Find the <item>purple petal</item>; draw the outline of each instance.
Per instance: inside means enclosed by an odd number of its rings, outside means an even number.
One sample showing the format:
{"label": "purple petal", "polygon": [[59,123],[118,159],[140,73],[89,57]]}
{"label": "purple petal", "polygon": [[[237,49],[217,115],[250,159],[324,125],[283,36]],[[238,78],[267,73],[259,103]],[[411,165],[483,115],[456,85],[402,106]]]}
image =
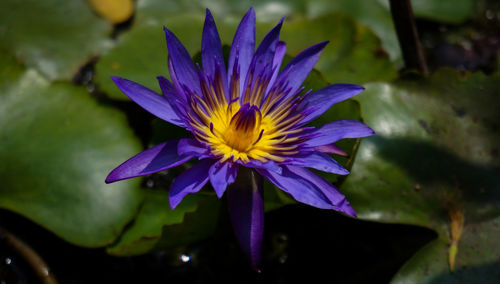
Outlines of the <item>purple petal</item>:
{"label": "purple petal", "polygon": [[290,166],[284,166],[282,175],[262,170],[258,170],[259,172],[276,186],[289,194],[298,201],[322,209],[331,209],[343,212],[350,215],[355,216],[355,213],[345,198],[345,196],[336,189],[332,184],[308,170],[300,167]]}
{"label": "purple petal", "polygon": [[305,97],[303,101],[298,105],[298,110],[306,114],[305,118],[301,122],[301,124],[305,124],[313,120],[322,114],[326,111],[333,105],[337,103],[345,100],[354,96],[358,94],[365,89],[361,86],[350,84],[333,84],[311,94]]}
{"label": "purple petal", "polygon": [[254,171],[248,170],[242,170],[235,184],[230,187],[227,192],[228,200],[228,205],[233,229],[242,249],[249,258],[252,266],[255,270],[260,272],[261,254],[261,250],[264,226],[263,182],[261,177],[257,175]]}
{"label": "purple petal", "polygon": [[295,166],[313,168],[321,171],[333,173],[341,175],[345,175],[349,174],[349,171],[331,157],[329,155],[319,152],[311,152],[313,153],[301,154],[289,157],[287,159],[284,163]]}
{"label": "purple petal", "polygon": [[341,139],[348,138],[358,138],[362,137],[371,136],[376,133],[369,127],[361,122],[353,120],[339,120],[324,125],[320,127],[313,130],[307,135],[311,135],[312,138],[304,142],[304,146],[308,147],[312,147],[324,145],[333,143]]}
{"label": "purple petal", "polygon": [[223,58],[221,41],[212,15],[209,9],[206,9],[206,16],[203,30],[202,41],[202,47],[201,51],[202,59],[203,70],[206,75],[213,81],[215,77],[216,70],[216,66],[221,66],[225,68],[220,68],[224,88],[227,89],[226,76],[224,58]]}
{"label": "purple petal", "polygon": [[334,144],[326,144],[328,145],[323,145],[314,147],[314,150],[324,153],[348,157],[348,153],[346,151],[339,147]]}
{"label": "purple petal", "polygon": [[232,73],[236,64],[239,65],[237,69],[240,75],[239,89],[241,94],[243,93],[245,81],[255,48],[255,13],[253,8],[250,8],[241,21],[238,27],[233,40],[229,57],[228,68],[228,82],[231,82],[233,75]]}
{"label": "purple petal", "polygon": [[218,163],[213,164],[209,171],[209,177],[214,190],[219,198],[221,198],[227,186],[235,182],[239,166],[240,165],[228,162],[222,163],[216,162]]}
{"label": "purple petal", "polygon": [[177,150],[179,155],[205,156],[210,151],[196,140],[191,138],[181,138],[177,146]]}
{"label": "purple petal", "polygon": [[157,76],[157,79],[161,89],[163,93],[164,94],[169,93],[167,94],[172,94],[173,96],[177,96],[177,91],[173,84],[166,78],[162,76]]}
{"label": "purple petal", "polygon": [[188,52],[182,44],[174,34],[165,27],[164,27],[169,55],[170,69],[170,74],[172,79],[179,89],[177,91],[182,92],[185,97],[187,97],[183,86],[186,86],[192,89],[195,93],[199,94],[203,93],[201,91],[199,78],[193,63],[190,56]]}
{"label": "purple petal", "polygon": [[248,162],[243,162],[239,159],[237,162],[242,165],[246,167],[257,169],[263,169],[272,171],[280,174],[282,171],[281,167],[274,162],[273,161],[261,162],[257,160],[251,160]]}
{"label": "purple petal", "polygon": [[273,74],[270,80],[266,90],[266,94],[270,91],[274,84],[279,73],[282,62],[284,57],[286,53],[286,44],[283,42],[278,42],[273,60],[272,68],[273,70]]}
{"label": "purple petal", "polygon": [[177,90],[170,81],[166,78],[162,76],[158,76],[157,78],[164,97],[168,102],[177,116],[183,120],[185,125],[187,125],[188,118],[186,114],[185,107],[186,103],[184,97],[178,94]]}
{"label": "purple petal", "polygon": [[174,209],[182,200],[187,194],[191,193],[195,193],[199,191],[208,181],[208,171],[215,161],[210,159],[201,160],[201,161],[189,169],[185,171],[174,180],[170,188],[169,195],[169,200],[171,208]]}
{"label": "purple petal", "polygon": [[171,97],[175,98],[177,102],[177,104],[180,100],[182,102],[186,102],[185,98],[179,94],[177,90],[173,84],[166,78],[162,76],[157,76],[157,79],[164,96],[167,98],[167,94]]}
{"label": "purple petal", "polygon": [[313,68],[320,56],[328,41],[326,41],[312,46],[303,51],[290,61],[285,67],[278,78],[277,82],[281,82],[284,80],[286,86],[290,89],[289,96],[295,94],[309,74]]}
{"label": "purple petal", "polygon": [[329,200],[334,207],[333,209],[339,211],[343,212],[351,216],[356,217],[356,214],[354,210],[343,194],[335,187],[329,182],[321,177],[310,171],[304,168],[292,166],[289,166],[288,169],[295,174],[315,185]]}
{"label": "purple petal", "polygon": [[269,181],[282,190],[288,193],[299,202],[323,209],[333,209],[334,207],[326,196],[313,184],[294,173],[289,170],[288,166],[284,166],[282,174],[278,174],[274,172],[263,170],[256,170],[262,175],[269,180]]}
{"label": "purple petal", "polygon": [[276,50],[278,44],[280,32],[284,19],[282,18],[278,24],[272,29],[268,33],[264,38],[257,49],[253,58],[253,61],[255,61],[257,74],[262,67],[268,66],[272,66],[273,61]]}
{"label": "purple petal", "polygon": [[169,168],[177,166],[186,162],[193,158],[192,156],[178,155],[177,150],[177,140],[173,140],[157,145],[134,156],[113,170],[107,177],[105,181],[107,183],[114,182],[120,180],[146,175],[165,170]]}
{"label": "purple petal", "polygon": [[111,77],[119,89],[132,100],[144,109],[161,119],[178,126],[184,127],[185,125],[184,121],[177,115],[168,101],[161,95],[135,82],[119,77]]}
{"label": "purple petal", "polygon": [[[276,50],[278,44],[279,36],[283,21],[283,17],[280,21],[264,38],[257,49],[253,57],[250,65],[253,70],[249,70],[245,80],[245,87],[249,84],[253,84],[257,78],[258,74],[260,74],[264,68],[268,68],[271,70]],[[243,103],[244,99],[243,95],[239,97]],[[242,94],[244,92],[239,92]]]}

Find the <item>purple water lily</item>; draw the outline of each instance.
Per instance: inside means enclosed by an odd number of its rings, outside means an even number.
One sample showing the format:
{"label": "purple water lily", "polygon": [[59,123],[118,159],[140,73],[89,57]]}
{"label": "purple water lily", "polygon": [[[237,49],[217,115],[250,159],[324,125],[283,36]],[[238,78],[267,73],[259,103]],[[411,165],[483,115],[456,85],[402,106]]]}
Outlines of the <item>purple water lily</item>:
{"label": "purple water lily", "polygon": [[346,154],[332,143],[344,138],[355,138],[373,135],[374,131],[361,122],[350,120],[335,121],[316,128],[305,125],[326,111],[334,104],[359,94],[365,88],[350,84],[333,84],[315,92],[310,91],[300,95],[304,89],[301,85],[309,74],[327,43],[323,42],[312,46],[299,54],[279,72],[286,50],[285,43],[278,41],[282,20],[268,33],[255,52],[255,14],[253,8],[247,12],[240,23],[233,40],[226,69],[219,35],[211,13],[207,8],[202,38],[201,54],[203,71],[198,65],[194,65],[188,52],[172,32],[165,28],[166,39],[169,53],[168,66],[172,82],[160,75],[158,79],[163,95],[158,94],[134,82],[118,77],[112,78],[120,90],[142,107],[154,115],[168,122],[184,128],[192,133],[192,137],[165,142],[136,155],[125,162],[111,172],[106,179],[108,183],[158,172],[180,165],[192,159],[199,159],[197,163],[175,179],[169,191],[170,204],[173,210],[188,193],[198,192],[209,180],[219,199],[226,190],[231,218],[237,239],[255,269],[259,270],[263,229],[264,210],[261,178],[254,178],[259,175],[265,178],[298,201],[318,208],[338,210],[354,217],[355,213],[343,194],[329,182],[306,168],[344,175],[350,173],[328,154]]}

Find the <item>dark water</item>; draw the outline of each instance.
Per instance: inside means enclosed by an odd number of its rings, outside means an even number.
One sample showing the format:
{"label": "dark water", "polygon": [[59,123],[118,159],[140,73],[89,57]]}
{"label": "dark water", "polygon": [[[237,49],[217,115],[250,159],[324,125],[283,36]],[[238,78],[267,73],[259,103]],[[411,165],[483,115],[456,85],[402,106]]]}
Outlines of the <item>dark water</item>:
{"label": "dark water", "polygon": [[[309,283],[326,279],[330,283],[387,283],[397,271],[417,250],[436,236],[433,231],[413,226],[381,224],[351,219],[330,211],[316,209],[300,205],[293,205],[268,213],[266,219],[263,254],[264,258],[263,272],[259,274],[252,271],[235,240],[227,220],[222,215],[219,227],[214,237],[188,247],[159,252],[142,256],[121,258],[107,255],[103,249],[87,249],[74,246],[65,242],[44,229],[17,215],[6,211],[0,211],[0,224],[15,234],[35,249],[48,264],[60,283],[210,283],[216,281],[220,283],[289,283],[293,281],[305,281]],[[0,247],[0,283],[38,283],[32,271],[22,258],[2,243]]]}

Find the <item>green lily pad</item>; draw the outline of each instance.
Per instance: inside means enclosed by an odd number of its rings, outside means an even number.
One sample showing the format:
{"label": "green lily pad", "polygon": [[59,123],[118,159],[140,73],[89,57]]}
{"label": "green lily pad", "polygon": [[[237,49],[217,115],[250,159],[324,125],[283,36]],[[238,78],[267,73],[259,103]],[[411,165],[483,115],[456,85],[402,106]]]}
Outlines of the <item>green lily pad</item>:
{"label": "green lily pad", "polygon": [[[190,244],[207,238],[213,235],[217,225],[218,217],[221,211],[222,210],[228,210],[222,207],[222,203],[213,193],[212,189],[208,192],[196,193],[199,195],[205,195],[203,199],[198,199],[198,207],[195,212],[191,213],[185,214],[183,223],[175,224],[168,226],[163,226],[162,231],[162,235],[155,247],[154,250],[160,250],[189,245]],[[185,201],[183,200],[181,204]]]}
{"label": "green lily pad", "polygon": [[500,255],[498,249],[496,249],[498,241],[497,237],[500,235],[500,217],[483,222],[467,225],[467,231],[459,245],[459,250],[457,258],[457,264],[460,268],[451,273],[449,272],[448,261],[448,251],[449,245],[447,239],[437,239],[428,244],[424,247],[411,259],[403,266],[391,283],[457,283],[461,284],[472,283],[497,283],[500,278]]}
{"label": "green lily pad", "polygon": [[[401,52],[388,6],[388,1],[378,1],[348,0],[333,1],[323,0],[316,0],[309,3],[309,10],[307,14],[308,18],[316,18],[321,17],[333,12],[340,13],[350,16],[360,23],[370,28],[381,39],[383,48],[390,56],[393,61],[399,60],[401,56]],[[330,28],[334,28],[332,25]]]}
{"label": "green lily pad", "polygon": [[110,24],[93,13],[85,1],[69,1],[47,0],[42,1],[32,0],[21,1],[13,0],[2,0],[0,4],[0,44],[6,48],[27,66],[35,68],[51,80],[72,78],[79,68],[90,59],[110,47],[111,43],[109,38],[112,28]]}
{"label": "green lily pad", "polygon": [[336,82],[362,84],[375,81],[390,81],[397,77],[397,73],[388,56],[380,45],[380,41],[374,33],[366,27],[355,23],[351,18],[338,14],[331,14],[311,20],[303,18],[297,18],[285,23],[280,39],[287,43],[287,52],[294,55],[305,49],[313,44],[330,39],[330,42],[325,49],[315,67],[319,70],[326,79],[331,82]]}
{"label": "green lily pad", "polygon": [[168,199],[168,192],[165,190],[147,190],[144,203],[136,218],[130,227],[129,226],[118,242],[107,249],[108,253],[115,255],[124,256],[143,254],[155,249],[163,249],[186,244],[203,239],[209,236],[213,233],[216,224],[219,206],[217,200],[214,196],[208,196],[201,193],[188,195],[179,205],[175,210],[171,210]]}
{"label": "green lily pad", "polygon": [[416,17],[428,19],[443,22],[454,24],[462,23],[468,19],[473,14],[475,7],[475,1],[471,0],[443,0],[439,1],[429,0],[412,0],[412,6],[414,13]]}
{"label": "green lily pad", "polygon": [[141,149],[140,144],[127,125],[125,115],[109,107],[100,105],[90,97],[85,88],[74,86],[68,83],[51,83],[33,69],[24,70],[22,66],[14,64],[15,60],[3,51],[0,55],[0,62],[9,64],[0,68],[0,138],[0,178],[2,185],[0,189],[0,207],[20,214],[48,229],[67,241],[81,246],[94,247],[107,245],[116,239],[125,225],[133,218],[142,199],[137,180],[105,185],[104,180],[108,172],[116,166],[117,161],[123,161]]}
{"label": "green lily pad", "polygon": [[[473,265],[489,265],[494,256],[498,257],[500,253],[497,245],[489,247],[483,244],[490,243],[498,238],[498,233],[491,227],[498,223],[500,199],[500,161],[496,144],[500,139],[497,95],[500,91],[499,76],[488,77],[480,73],[463,75],[445,68],[428,79],[399,80],[393,84],[372,84],[367,86],[366,94],[358,97],[365,122],[375,130],[376,136],[362,139],[352,170],[341,188],[361,218],[374,221],[420,225],[436,230],[440,241],[446,243],[450,235],[450,214],[457,211],[465,216],[465,227],[459,243],[455,266],[457,271],[462,271]],[[414,265],[414,263],[428,263],[432,258],[427,251],[416,255],[395,279],[404,280],[404,275],[425,274],[428,280],[434,277],[453,277],[443,269],[428,271],[425,265]],[[442,261],[439,267],[447,267],[447,256],[442,258],[437,255],[439,249],[431,249]],[[439,276],[438,271],[447,273]],[[468,247],[475,248],[466,252]]]}

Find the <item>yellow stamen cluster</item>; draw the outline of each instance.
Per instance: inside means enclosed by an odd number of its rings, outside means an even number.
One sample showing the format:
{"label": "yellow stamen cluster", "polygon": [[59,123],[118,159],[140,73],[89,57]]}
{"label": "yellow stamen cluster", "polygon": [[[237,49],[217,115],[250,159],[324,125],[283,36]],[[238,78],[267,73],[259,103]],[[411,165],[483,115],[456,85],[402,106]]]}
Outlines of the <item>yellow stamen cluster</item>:
{"label": "yellow stamen cluster", "polygon": [[253,159],[263,162],[270,160],[280,162],[284,160],[284,156],[298,153],[297,147],[300,137],[288,137],[303,130],[301,129],[290,130],[303,117],[299,115],[291,115],[291,99],[283,102],[277,107],[272,107],[285,94],[269,94],[264,100],[265,85],[257,86],[253,92],[246,91],[242,104],[237,96],[238,92],[237,88],[238,81],[232,82],[231,102],[227,102],[221,83],[210,86],[202,86],[203,98],[194,94],[191,106],[193,113],[188,113],[191,119],[191,124],[194,128],[196,138],[201,142],[210,146],[211,153],[223,161],[230,159],[234,161],[240,160],[246,163]]}

